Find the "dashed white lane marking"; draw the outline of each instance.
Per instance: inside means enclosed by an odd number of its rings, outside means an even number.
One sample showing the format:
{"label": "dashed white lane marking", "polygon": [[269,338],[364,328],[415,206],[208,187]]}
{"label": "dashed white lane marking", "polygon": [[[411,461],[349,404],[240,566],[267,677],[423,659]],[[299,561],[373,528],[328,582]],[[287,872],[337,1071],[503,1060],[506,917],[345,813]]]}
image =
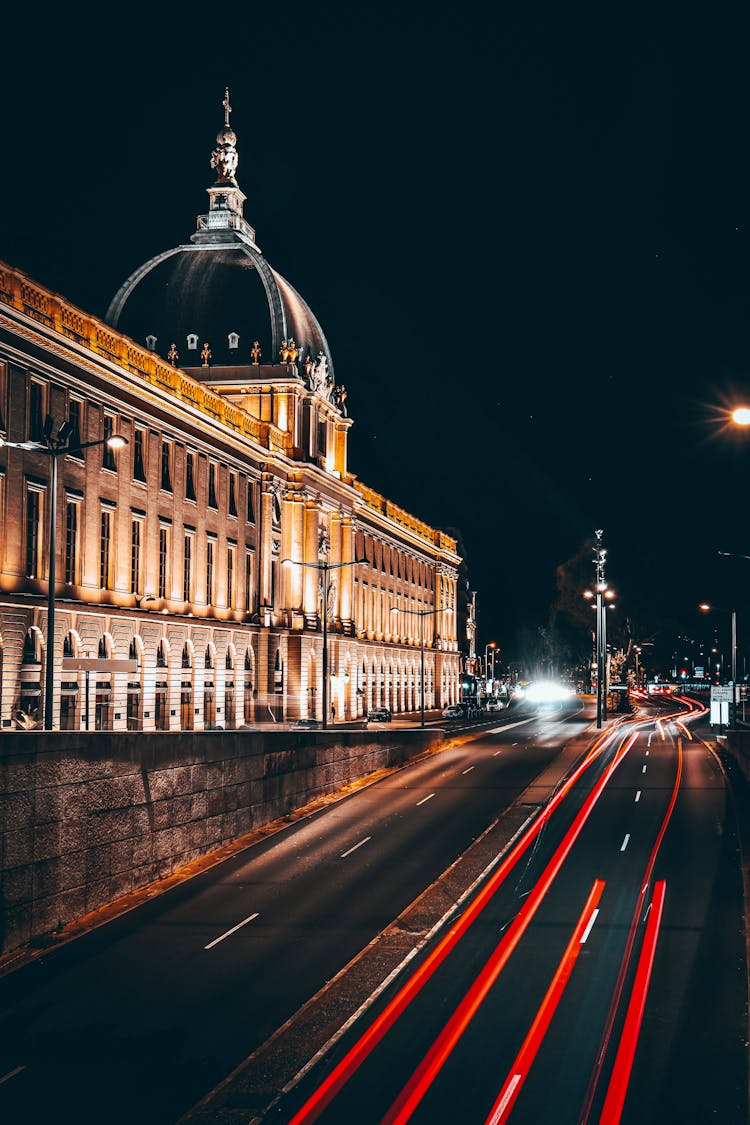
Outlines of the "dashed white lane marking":
{"label": "dashed white lane marking", "polygon": [[344,858],[348,856],[369,841],[372,837],[368,836],[352,847],[343,853],[340,858]]}
{"label": "dashed white lane marking", "polygon": [[580,944],[584,944],[590,934],[599,912],[599,908],[595,908],[592,913],[591,917],[580,940]]}
{"label": "dashed white lane marking", "polygon": [[462,775],[464,775],[474,769],[473,765],[462,771]]}
{"label": "dashed white lane marking", "polygon": [[631,834],[627,833],[624,838],[623,842],[620,849],[622,853],[626,850]]}
{"label": "dashed white lane marking", "polygon": [[257,912],[251,915],[214,940],[204,947],[205,950],[210,949],[226,938],[234,933],[251,921],[259,916]]}
{"label": "dashed white lane marking", "polygon": [[647,745],[650,747],[653,735],[653,733],[650,733],[649,732]]}
{"label": "dashed white lane marking", "polygon": [[497,1107],[497,1109],[486,1125],[496,1125],[502,1118],[504,1112],[522,1076],[520,1073],[515,1073],[508,1084],[507,1088],[500,1102]]}
{"label": "dashed white lane marking", "polygon": [[0,1085],[1,1085],[26,1069],[26,1065],[22,1065],[15,1068],[0,1078]]}
{"label": "dashed white lane marking", "polygon": [[642,773],[644,773],[645,774],[647,770],[647,766],[645,763],[642,768]]}
{"label": "dashed white lane marking", "polygon": [[649,750],[647,749],[645,753],[645,756],[648,757],[649,755]]}
{"label": "dashed white lane marking", "polygon": [[434,797],[435,793],[434,792],[417,802],[417,807],[425,803]]}
{"label": "dashed white lane marking", "polygon": [[493,755],[493,757],[499,756],[502,752],[502,750],[497,750]]}
{"label": "dashed white lane marking", "polygon": [[635,803],[639,802],[641,795],[641,789],[636,792],[635,799]]}

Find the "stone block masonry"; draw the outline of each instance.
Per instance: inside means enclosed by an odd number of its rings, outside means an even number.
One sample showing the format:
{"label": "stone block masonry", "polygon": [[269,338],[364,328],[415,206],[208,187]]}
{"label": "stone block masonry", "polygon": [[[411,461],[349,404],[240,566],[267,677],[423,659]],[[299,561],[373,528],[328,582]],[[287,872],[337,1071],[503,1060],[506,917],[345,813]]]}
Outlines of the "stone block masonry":
{"label": "stone block masonry", "polygon": [[260,827],[379,769],[396,766],[442,740],[442,733],[416,730],[303,732],[286,731],[228,732],[105,732],[7,733],[0,736],[0,953],[8,953],[172,872]]}

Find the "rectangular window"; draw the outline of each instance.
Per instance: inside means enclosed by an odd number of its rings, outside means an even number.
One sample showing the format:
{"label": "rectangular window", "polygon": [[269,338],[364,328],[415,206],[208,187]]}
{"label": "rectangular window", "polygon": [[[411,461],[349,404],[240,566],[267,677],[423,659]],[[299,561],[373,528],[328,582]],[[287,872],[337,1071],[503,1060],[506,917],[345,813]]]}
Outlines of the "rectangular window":
{"label": "rectangular window", "polygon": [[133,473],[133,480],[146,483],[146,431],[136,426],[134,433],[134,450]]}
{"label": "rectangular window", "polygon": [[193,599],[193,551],[194,537],[193,533],[186,533],[184,537],[183,580],[183,602],[192,603]]}
{"label": "rectangular window", "polygon": [[112,589],[112,511],[108,508],[102,508],[100,522],[100,588],[105,589]]}
{"label": "rectangular window", "polygon": [[80,523],[79,517],[80,511],[80,500],[67,497],[66,502],[66,528],[65,551],[65,583],[69,585],[79,585]]}
{"label": "rectangular window", "polygon": [[159,529],[159,552],[158,575],[158,597],[163,599],[168,597],[169,550],[169,528],[162,524]]}
{"label": "rectangular window", "polygon": [[102,447],[102,467],[110,471],[116,471],[116,466],[114,450],[107,444],[108,440],[115,434],[115,418],[112,414],[105,413],[103,419],[103,435],[104,443]]}
{"label": "rectangular window", "polygon": [[0,363],[0,432],[6,432],[5,424],[7,391],[8,382],[7,377],[7,368],[4,363]]}
{"label": "rectangular window", "polygon": [[68,419],[71,426],[71,430],[68,447],[72,451],[70,455],[82,460],[85,455],[85,451],[78,448],[84,439],[83,434],[84,405],[82,401],[71,397],[68,404]]}
{"label": "rectangular window", "polygon": [[211,539],[207,539],[206,550],[206,605],[214,605],[214,560],[215,540]]}
{"label": "rectangular window", "polygon": [[235,564],[236,546],[232,545],[228,545],[227,552],[227,573],[226,596],[226,604],[228,608],[235,609]]}
{"label": "rectangular window", "polygon": [[143,534],[143,520],[139,518],[131,520],[131,549],[130,572],[130,592],[139,596],[142,592],[142,556]]}
{"label": "rectangular window", "polygon": [[249,479],[247,482],[247,522],[251,524],[255,523],[254,485]]}
{"label": "rectangular window", "polygon": [[44,490],[33,485],[27,483],[26,512],[26,573],[29,578],[42,578],[42,546],[44,539],[42,522],[44,515]]}
{"label": "rectangular window", "polygon": [[228,512],[229,516],[237,517],[236,491],[236,474],[230,471],[228,479]]}
{"label": "rectangular window", "polygon": [[172,492],[172,443],[162,438],[161,451],[161,480],[160,487],[162,491]]}
{"label": "rectangular window", "polygon": [[254,553],[250,551],[246,552],[245,567],[245,583],[246,605],[246,612],[251,613],[254,611],[255,605],[254,588],[255,584],[255,566]]}
{"label": "rectangular window", "polygon": [[185,497],[185,498],[192,501],[196,501],[195,480],[195,453],[187,450],[186,455]]}
{"label": "rectangular window", "polygon": [[218,509],[216,485],[216,464],[209,461],[208,488],[208,506],[215,509]]}
{"label": "rectangular window", "polygon": [[28,408],[28,440],[37,442],[41,441],[43,436],[43,428],[46,410],[46,384],[36,379],[32,378],[29,383]]}

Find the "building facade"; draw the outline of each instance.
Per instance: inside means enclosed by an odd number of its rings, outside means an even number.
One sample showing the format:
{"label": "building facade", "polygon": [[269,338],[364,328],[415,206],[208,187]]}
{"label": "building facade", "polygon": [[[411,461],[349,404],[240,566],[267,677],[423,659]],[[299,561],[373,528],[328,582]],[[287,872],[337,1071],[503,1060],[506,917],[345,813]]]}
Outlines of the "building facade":
{"label": "building facade", "polygon": [[[224,121],[211,162],[218,175],[190,242],[156,257],[134,272],[114,298],[104,321],[88,315],[11,267],[0,264],[0,719],[3,729],[32,722],[43,714],[48,643],[47,608],[50,545],[56,545],[53,718],[55,728],[159,730],[222,728],[322,716],[324,655],[328,666],[329,719],[354,720],[379,705],[401,714],[420,710],[423,649],[425,707],[440,706],[458,699],[460,675],[456,619],[457,546],[454,537],[430,527],[363,484],[347,467],[347,443],[352,424],[322,328],[297,291],[267,263],[243,214],[244,196],[236,183],[237,152],[227,95]],[[68,453],[59,457],[54,537],[50,533],[52,459],[45,445],[66,421]],[[72,664],[81,657],[135,662],[131,670],[78,670]],[[127,440],[116,452],[104,443],[114,434]]]}

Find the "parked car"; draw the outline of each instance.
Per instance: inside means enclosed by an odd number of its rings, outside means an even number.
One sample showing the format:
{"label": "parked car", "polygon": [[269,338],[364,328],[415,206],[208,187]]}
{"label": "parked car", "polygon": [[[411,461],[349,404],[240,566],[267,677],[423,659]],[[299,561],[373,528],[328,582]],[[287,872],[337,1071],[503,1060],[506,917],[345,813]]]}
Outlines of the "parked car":
{"label": "parked car", "polygon": [[321,723],[317,719],[311,718],[299,718],[292,723],[292,729],[302,730],[303,729],[321,729]]}
{"label": "parked car", "polygon": [[495,698],[491,698],[486,701],[485,707],[488,712],[498,712],[502,710],[501,704],[499,700]]}
{"label": "parked car", "polygon": [[390,722],[392,719],[392,714],[389,708],[384,707],[380,707],[369,710],[367,714],[367,722]]}
{"label": "parked car", "polygon": [[459,705],[449,705],[443,710],[442,715],[443,718],[452,719],[460,719],[466,717],[463,707]]}

